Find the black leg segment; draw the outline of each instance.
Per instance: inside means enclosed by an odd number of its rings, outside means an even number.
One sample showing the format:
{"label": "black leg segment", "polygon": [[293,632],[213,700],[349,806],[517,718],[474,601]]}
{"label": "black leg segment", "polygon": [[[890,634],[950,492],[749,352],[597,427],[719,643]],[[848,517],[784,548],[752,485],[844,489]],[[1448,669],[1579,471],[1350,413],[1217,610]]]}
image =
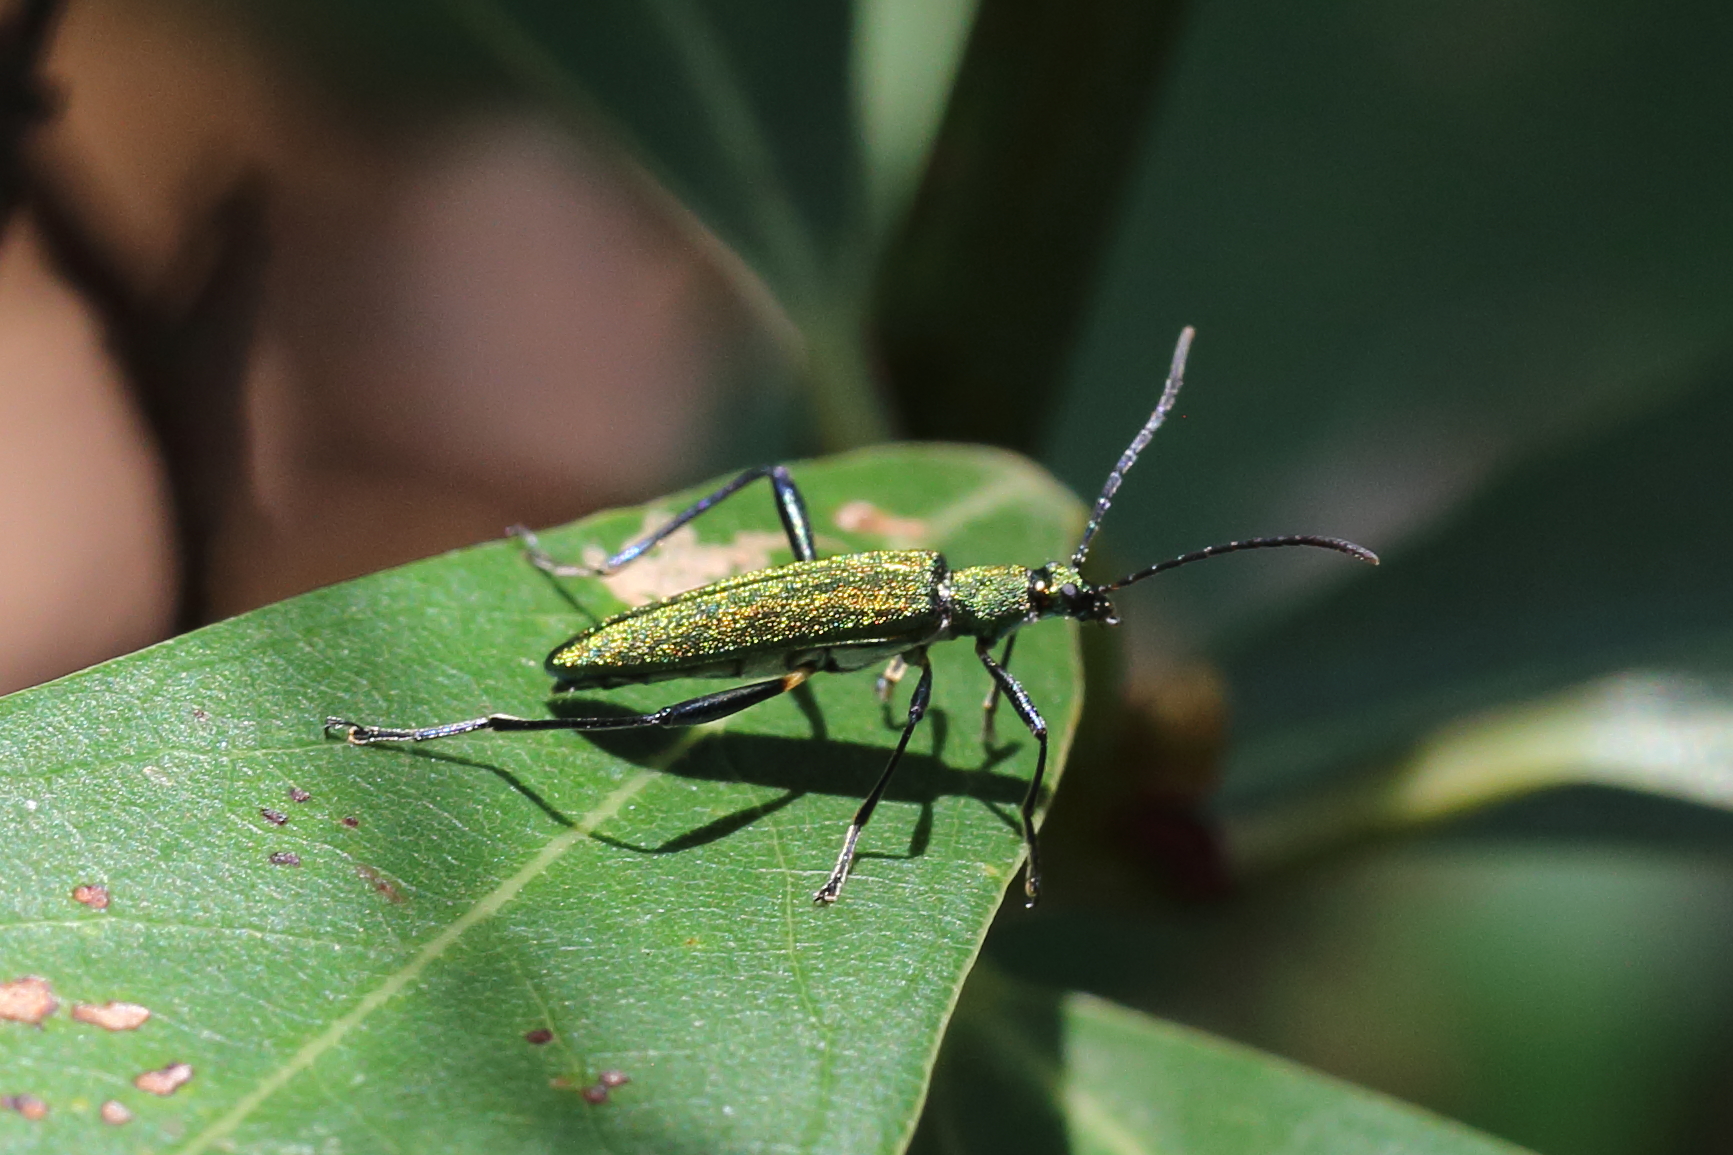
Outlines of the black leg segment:
{"label": "black leg segment", "polygon": [[772,486],[779,516],[796,560],[814,560],[816,556],[812,526],[803,498],[784,465],[771,465],[747,470],[717,490],[694,503],[657,530],[636,539],[599,565],[594,567],[559,563],[541,549],[533,533],[517,525],[507,531],[525,541],[527,557],[538,568],[557,577],[605,576],[619,570],[706,511],[760,478],[769,477]]}
{"label": "black leg segment", "polygon": [[[983,706],[983,743],[990,746],[994,740],[995,720],[999,700],[1002,691],[999,681],[995,678],[992,682]],[[1008,670],[1017,635],[1013,632],[1006,640],[998,660],[1000,668]]]}
{"label": "black leg segment", "polygon": [[393,728],[362,725],[340,718],[326,718],[326,734],[341,733],[350,744],[365,745],[383,742],[423,742],[485,729],[497,731],[569,730],[589,732],[663,727],[674,728],[700,725],[727,717],[793,689],[812,675],[812,667],[802,667],[782,677],[729,689],[673,704],[646,714],[605,717],[545,718],[529,719],[497,714],[474,719],[419,728]]}
{"label": "black leg segment", "polygon": [[853,817],[840,855],[827,881],[813,896],[816,904],[829,904],[835,902],[846,879],[855,856],[856,846],[861,831],[870,819],[885,791],[914,731],[927,709],[931,697],[932,671],[926,653],[907,655],[907,662],[921,667],[921,676],[911,698],[906,724],[895,748],[879,778]]}
{"label": "black leg segment", "polygon": [[1025,880],[1025,890],[1028,906],[1033,906],[1039,898],[1040,870],[1037,839],[1034,824],[1034,811],[1039,798],[1048,754],[1047,727],[1039,712],[1021,685],[990,655],[988,642],[977,641],[976,651],[978,658],[1010,701],[1014,710],[1038,742],[1037,766],[1020,808],[1021,817],[1028,858]]}

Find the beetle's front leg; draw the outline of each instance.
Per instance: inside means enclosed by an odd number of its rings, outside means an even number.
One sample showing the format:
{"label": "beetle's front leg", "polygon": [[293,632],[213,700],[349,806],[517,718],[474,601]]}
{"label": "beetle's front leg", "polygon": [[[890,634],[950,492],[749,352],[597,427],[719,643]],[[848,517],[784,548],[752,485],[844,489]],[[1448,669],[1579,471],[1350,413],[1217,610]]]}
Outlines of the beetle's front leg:
{"label": "beetle's front leg", "polygon": [[1025,886],[1027,905],[1032,907],[1039,900],[1040,870],[1034,815],[1042,784],[1048,753],[1047,725],[1025,690],[991,655],[988,642],[981,640],[976,645],[977,656],[999,687],[1010,700],[1013,708],[1037,740],[1038,752],[1036,769],[1020,807],[1020,812],[1027,851]]}

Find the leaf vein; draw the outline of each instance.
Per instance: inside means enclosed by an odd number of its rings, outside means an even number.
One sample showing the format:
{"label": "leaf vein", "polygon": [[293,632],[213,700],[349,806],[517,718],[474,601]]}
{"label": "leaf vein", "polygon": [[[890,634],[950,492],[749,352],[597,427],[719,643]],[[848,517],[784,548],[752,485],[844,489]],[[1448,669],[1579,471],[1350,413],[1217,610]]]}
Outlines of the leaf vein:
{"label": "leaf vein", "polygon": [[183,1155],[198,1155],[233,1133],[262,1103],[333,1048],[377,1010],[406,988],[473,926],[498,912],[532,881],[541,876],[573,846],[586,839],[659,774],[655,769],[642,769],[608,795],[578,823],[550,840],[525,866],[493,890],[422,947],[410,961],[361,998],[356,1006],[303,1046],[282,1065],[263,1078],[230,1109],[181,1149]]}

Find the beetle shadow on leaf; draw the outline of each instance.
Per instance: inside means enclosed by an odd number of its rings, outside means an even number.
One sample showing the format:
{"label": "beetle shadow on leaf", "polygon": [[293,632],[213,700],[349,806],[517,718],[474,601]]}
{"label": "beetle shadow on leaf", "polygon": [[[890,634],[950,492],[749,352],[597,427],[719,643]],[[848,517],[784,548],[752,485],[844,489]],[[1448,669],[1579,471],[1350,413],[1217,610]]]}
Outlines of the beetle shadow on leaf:
{"label": "beetle shadow on leaf", "polygon": [[[780,789],[781,795],[737,810],[651,847],[596,833],[592,837],[613,847],[638,853],[657,854],[684,852],[726,837],[814,792],[864,799],[883,771],[888,752],[880,746],[830,741],[817,702],[810,699],[801,707],[813,721],[814,736],[802,738],[724,733],[707,736],[669,765],[661,765],[667,752],[689,733],[686,728],[651,728],[588,732],[578,736],[617,758],[684,778]],[[993,771],[1020,747],[1015,743],[992,746],[978,768],[956,769],[942,759],[948,729],[945,711],[933,708],[927,715],[934,753],[906,752],[881,801],[915,803],[922,807],[905,854],[863,851],[860,857],[917,858],[925,854],[934,824],[933,804],[944,795],[976,798],[1011,831],[1021,832],[1015,808],[1027,787],[1023,778]],[[401,749],[401,755],[488,771],[560,826],[570,828],[576,822],[515,773],[491,763],[429,749]],[[630,717],[637,712],[610,702],[557,698],[550,702],[550,712],[563,717]]]}
{"label": "beetle shadow on leaf", "polygon": [[784,808],[805,795],[805,791],[790,790],[773,799],[730,813],[683,834],[652,847],[641,846],[598,832],[590,836],[597,841],[615,848],[643,854],[665,854],[682,852],[714,842],[733,834],[759,820]]}
{"label": "beetle shadow on leaf", "polygon": [[[696,848],[736,832],[813,792],[863,799],[884,769],[887,752],[880,747],[840,742],[817,744],[810,740],[758,735],[720,734],[703,741],[663,770],[683,778],[780,789],[780,795],[736,811],[651,847],[599,834],[592,836],[609,845],[639,853],[672,853]],[[881,801],[915,803],[921,807],[907,854],[862,853],[862,857],[916,858],[924,854],[931,837],[934,803],[943,796],[967,796],[979,800],[1013,832],[1021,830],[1013,811],[1027,786],[1022,778],[992,771],[1011,751],[996,752],[981,768],[959,770],[931,755],[906,752]]]}
{"label": "beetle shadow on leaf", "polygon": [[891,854],[883,851],[861,850],[857,851],[857,858],[916,859],[923,857],[929,847],[934,825],[934,807],[929,801],[921,804],[920,812],[915,825],[911,832],[907,851],[903,854]]}
{"label": "beetle shadow on leaf", "polygon": [[791,691],[791,696],[812,729],[812,739],[819,742],[828,741],[829,737],[828,726],[810,683],[803,682]]}
{"label": "beetle shadow on leaf", "polygon": [[404,756],[424,759],[444,764],[471,768],[488,772],[502,780],[515,792],[530,802],[545,815],[560,826],[569,828],[576,825],[576,821],[556,807],[540,793],[512,772],[493,764],[434,750],[409,748],[393,751]]}
{"label": "beetle shadow on leaf", "polygon": [[577,597],[563,580],[555,575],[543,573],[538,570],[548,585],[576,616],[588,622],[591,627],[598,624],[607,617],[607,613],[597,611],[586,604]]}

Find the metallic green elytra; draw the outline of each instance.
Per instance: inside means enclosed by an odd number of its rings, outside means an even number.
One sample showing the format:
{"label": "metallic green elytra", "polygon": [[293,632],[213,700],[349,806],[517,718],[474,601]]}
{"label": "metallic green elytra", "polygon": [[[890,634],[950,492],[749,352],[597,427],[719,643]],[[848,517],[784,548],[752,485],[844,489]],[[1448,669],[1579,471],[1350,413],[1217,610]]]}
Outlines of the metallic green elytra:
{"label": "metallic green elytra", "polygon": [[1243,539],[1181,555],[1100,586],[1080,574],[1091,544],[1124,477],[1176,401],[1193,332],[1187,327],[1175,348],[1170,374],[1156,408],[1108,476],[1072,558],[1031,569],[1012,564],[951,569],[941,553],[923,550],[871,551],[818,560],[805,502],[784,465],[750,469],[595,567],[560,565],[541,550],[532,533],[516,528],[534,565],[557,577],[603,576],[628,565],[682,526],[759,478],[767,478],[796,561],[724,579],[614,616],[568,640],[549,655],[546,665],[560,690],[584,690],[691,677],[762,679],[637,715],[524,719],[500,714],[424,727],[391,729],[327,717],[326,728],[355,744],[432,740],[480,730],[608,730],[699,725],[728,716],[794,688],[816,673],[845,673],[888,662],[877,683],[882,698],[911,666],[922,670],[897,744],[879,778],[853,817],[835,866],[814,897],[820,905],[835,901],[854,861],[856,846],[931,699],[932,672],[926,651],[933,644],[968,637],[992,682],[984,720],[989,728],[1001,693],[1037,742],[1036,767],[1020,808],[1026,855],[1025,894],[1033,906],[1041,881],[1034,819],[1048,754],[1047,728],[1036,706],[1008,670],[1017,629],[1050,616],[1116,625],[1110,593],[1163,571],[1220,554],[1260,548],[1306,546],[1330,549],[1376,564],[1372,552],[1342,539],[1305,535]]}
{"label": "metallic green elytra", "polygon": [[935,552],[910,550],[866,553],[789,564],[743,574],[615,615],[552,651],[546,662],[548,673],[570,688],[609,688],[625,684],[698,676],[737,677],[779,676],[808,665],[825,672],[851,671],[891,659],[908,648],[908,638],[928,638],[945,629],[943,589],[946,578],[945,559]]}

